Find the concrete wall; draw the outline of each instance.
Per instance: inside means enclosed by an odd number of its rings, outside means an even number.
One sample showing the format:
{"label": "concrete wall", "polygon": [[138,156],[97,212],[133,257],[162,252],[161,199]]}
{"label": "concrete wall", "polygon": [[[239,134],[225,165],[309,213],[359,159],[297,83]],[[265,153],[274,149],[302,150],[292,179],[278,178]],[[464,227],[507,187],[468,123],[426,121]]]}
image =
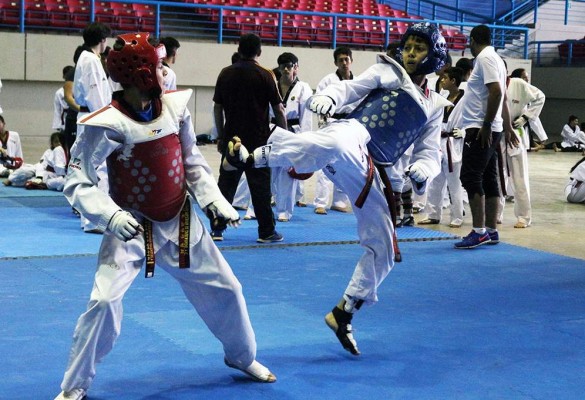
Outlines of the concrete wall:
{"label": "concrete wall", "polygon": [[[53,112],[53,94],[61,85],[61,71],[64,66],[72,63],[72,56],[75,49],[81,42],[81,38],[77,36],[45,34],[26,34],[1,32],[0,37],[0,78],[3,84],[0,99],[8,129],[17,131],[21,134],[26,160],[34,162],[48,145]],[[212,99],[215,82],[220,70],[230,63],[231,55],[238,48],[236,43],[223,44],[198,42],[190,42],[182,40],[178,55],[177,62],[173,67],[176,73],[181,88],[193,88],[194,94],[189,105],[194,118],[196,134],[209,133],[212,126]],[[264,46],[259,62],[269,68],[276,66],[277,56],[286,50],[295,53],[300,61],[300,78],[309,83],[313,89],[322,77],[335,70],[331,49],[314,49],[297,47],[293,48]],[[354,50],[353,72],[357,75],[375,62],[375,52]],[[530,60],[507,59],[509,70],[520,67],[530,70]],[[565,104],[560,110],[560,119],[565,120],[568,112]],[[540,74],[532,74],[535,85],[540,86]],[[584,85],[580,80],[570,80],[572,86]],[[555,118],[555,129],[560,131],[558,124]],[[573,70],[564,70],[567,74]],[[549,111],[548,102],[545,111]],[[454,63],[459,58],[454,56]],[[113,38],[109,44],[113,44]]]}

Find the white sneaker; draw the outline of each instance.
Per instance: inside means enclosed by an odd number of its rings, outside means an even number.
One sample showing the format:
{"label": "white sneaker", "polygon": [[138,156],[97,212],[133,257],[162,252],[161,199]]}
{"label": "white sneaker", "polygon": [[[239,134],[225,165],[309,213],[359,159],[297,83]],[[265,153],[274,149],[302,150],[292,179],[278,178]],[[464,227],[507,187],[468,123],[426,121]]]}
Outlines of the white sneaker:
{"label": "white sneaker", "polygon": [[83,389],[74,389],[67,392],[63,391],[53,400],[81,400],[85,398],[86,396],[86,391]]}
{"label": "white sneaker", "polygon": [[241,371],[252,378],[254,380],[258,382],[267,383],[272,383],[277,380],[276,376],[270,372],[270,370],[260,363],[255,360],[246,368],[240,368],[234,364],[232,364],[224,357],[224,362],[228,367],[240,370]]}

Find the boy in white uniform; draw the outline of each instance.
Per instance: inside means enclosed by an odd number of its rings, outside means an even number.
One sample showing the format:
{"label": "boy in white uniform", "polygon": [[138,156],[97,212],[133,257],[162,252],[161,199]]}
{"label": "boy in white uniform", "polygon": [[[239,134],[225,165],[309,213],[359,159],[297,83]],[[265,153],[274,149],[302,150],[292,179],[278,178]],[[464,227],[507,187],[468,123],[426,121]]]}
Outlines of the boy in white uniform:
{"label": "boy in white uniform", "polygon": [[[74,101],[81,107],[77,117],[78,121],[82,119],[90,112],[94,112],[109,104],[112,99],[112,89],[101,61],[101,54],[106,50],[106,41],[112,32],[108,26],[99,22],[89,23],[83,31],[83,49],[76,64],[73,87]],[[105,164],[98,166],[99,186],[106,194],[108,191],[108,176]],[[102,233],[102,229],[92,224],[82,213],[81,218],[82,227],[86,233]],[[81,136],[83,129],[83,125],[78,123],[77,132],[77,137]]]}
{"label": "boy in white uniform", "polygon": [[[277,60],[281,75],[279,79],[279,89],[283,98],[288,129],[295,133],[303,132],[312,130],[313,115],[306,107],[306,103],[313,93],[308,83],[299,80],[297,75],[299,67],[298,58],[292,53],[287,52],[280,55]],[[297,178],[306,178],[295,173],[288,168],[274,167],[272,171],[273,193],[276,204],[277,218],[279,222],[287,222],[292,218],[295,202],[301,199],[303,194],[303,181]]]}
{"label": "boy in white uniform", "polygon": [[[94,223],[105,230],[99,255],[94,287],[87,310],[78,320],[68,365],[61,387],[63,391],[55,400],[83,399],[93,380],[96,364],[111,350],[120,331],[122,316],[122,298],[146,262],[146,277],[153,277],[155,263],[174,277],[207,326],[223,345],[226,365],[241,370],[259,382],[273,382],[277,379],[268,369],[256,361],[256,344],[241,286],[192,207],[192,201],[197,202],[213,219],[221,219],[233,226],[239,225],[239,215],[220,193],[209,166],[197,148],[192,122],[187,106],[192,91],[179,91],[163,95],[163,69],[164,45],[153,47],[148,41],[149,33],[120,35],[108,57],[108,69],[113,79],[123,85],[124,89],[110,105],[79,121],[86,127],[74,146],[64,192],[70,202]],[[97,188],[97,166],[107,161],[111,181],[111,197]]]}
{"label": "boy in white uniform", "polygon": [[573,166],[570,171],[570,175],[569,180],[565,188],[565,195],[567,202],[572,203],[585,203],[585,156]]}
{"label": "boy in white uniform", "polygon": [[23,163],[23,153],[20,138],[18,132],[6,130],[4,117],[0,114],[0,177],[7,177],[15,170],[21,167]]}
{"label": "boy in white uniform", "polygon": [[[353,202],[357,221],[360,244],[364,250],[342,299],[325,318],[326,323],[334,332],[344,348],[356,356],[360,354],[352,332],[351,320],[353,315],[364,303],[372,304],[378,301],[377,289],[394,265],[394,231],[388,201],[392,193],[386,191],[384,167],[395,163],[407,148],[414,142],[413,162],[407,168],[414,190],[420,193],[426,189],[426,182],[439,172],[440,132],[444,106],[450,104],[444,98],[427,88],[425,75],[441,68],[445,62],[447,53],[445,40],[434,24],[418,23],[408,28],[401,41],[402,66],[386,55],[380,55],[377,63],[353,80],[331,85],[310,100],[310,110],[325,115],[334,113],[336,107],[362,99],[358,107],[345,119],[335,121],[317,131],[294,134],[282,129],[276,129],[269,140],[269,145],[258,148],[251,155],[236,141],[231,144],[232,152],[225,161],[240,168],[293,165],[298,172],[305,173],[323,169],[330,179],[346,193]],[[380,166],[377,173],[374,162]]]}
{"label": "boy in white uniform", "polygon": [[[514,228],[528,228],[532,221],[527,150],[529,145],[529,133],[526,128],[526,124],[537,119],[541,112],[545,102],[545,94],[539,89],[520,78],[509,78],[506,92],[508,108],[515,132],[519,137],[519,143],[517,147],[506,146],[505,138],[501,139],[501,147],[505,155],[503,180],[507,183],[506,187],[514,197],[514,213],[517,219]],[[500,195],[500,212],[498,220],[502,222],[505,203],[505,197]]]}

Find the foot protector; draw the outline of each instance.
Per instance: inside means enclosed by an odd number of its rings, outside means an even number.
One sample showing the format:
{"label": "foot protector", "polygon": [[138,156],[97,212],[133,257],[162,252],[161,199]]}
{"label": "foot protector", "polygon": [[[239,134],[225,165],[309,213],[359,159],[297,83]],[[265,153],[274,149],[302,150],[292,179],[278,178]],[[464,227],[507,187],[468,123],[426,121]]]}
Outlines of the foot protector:
{"label": "foot protector", "polygon": [[333,330],[344,349],[355,355],[359,355],[361,354],[357,347],[357,343],[353,336],[351,323],[352,314],[348,312],[344,311],[337,307],[334,307],[332,311],[325,316],[325,321],[329,328]]}
{"label": "foot protector", "polygon": [[270,370],[260,363],[255,360],[249,366],[245,368],[241,368],[231,363],[224,357],[224,362],[228,367],[240,370],[241,371],[250,377],[255,381],[263,383],[271,383],[276,382],[277,378]]}

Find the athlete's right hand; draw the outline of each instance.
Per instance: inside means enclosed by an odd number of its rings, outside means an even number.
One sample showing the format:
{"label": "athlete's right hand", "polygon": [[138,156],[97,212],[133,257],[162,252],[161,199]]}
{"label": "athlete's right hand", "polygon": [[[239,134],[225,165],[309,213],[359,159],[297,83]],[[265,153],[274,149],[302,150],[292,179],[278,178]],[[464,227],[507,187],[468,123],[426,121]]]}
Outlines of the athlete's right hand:
{"label": "athlete's right hand", "polygon": [[108,229],[119,239],[123,241],[128,241],[132,239],[138,235],[138,234],[143,232],[143,228],[133,216],[128,211],[118,210],[110,220],[108,224]]}
{"label": "athlete's right hand", "polygon": [[239,137],[234,136],[228,143],[223,162],[222,163],[222,168],[227,171],[232,171],[240,169],[245,169],[253,165],[253,158],[249,153],[245,146],[243,146]]}
{"label": "athlete's right hand", "polygon": [[309,105],[309,109],[313,112],[322,115],[327,115],[331,116],[335,110],[335,102],[331,97],[323,95],[314,95],[311,99]]}

